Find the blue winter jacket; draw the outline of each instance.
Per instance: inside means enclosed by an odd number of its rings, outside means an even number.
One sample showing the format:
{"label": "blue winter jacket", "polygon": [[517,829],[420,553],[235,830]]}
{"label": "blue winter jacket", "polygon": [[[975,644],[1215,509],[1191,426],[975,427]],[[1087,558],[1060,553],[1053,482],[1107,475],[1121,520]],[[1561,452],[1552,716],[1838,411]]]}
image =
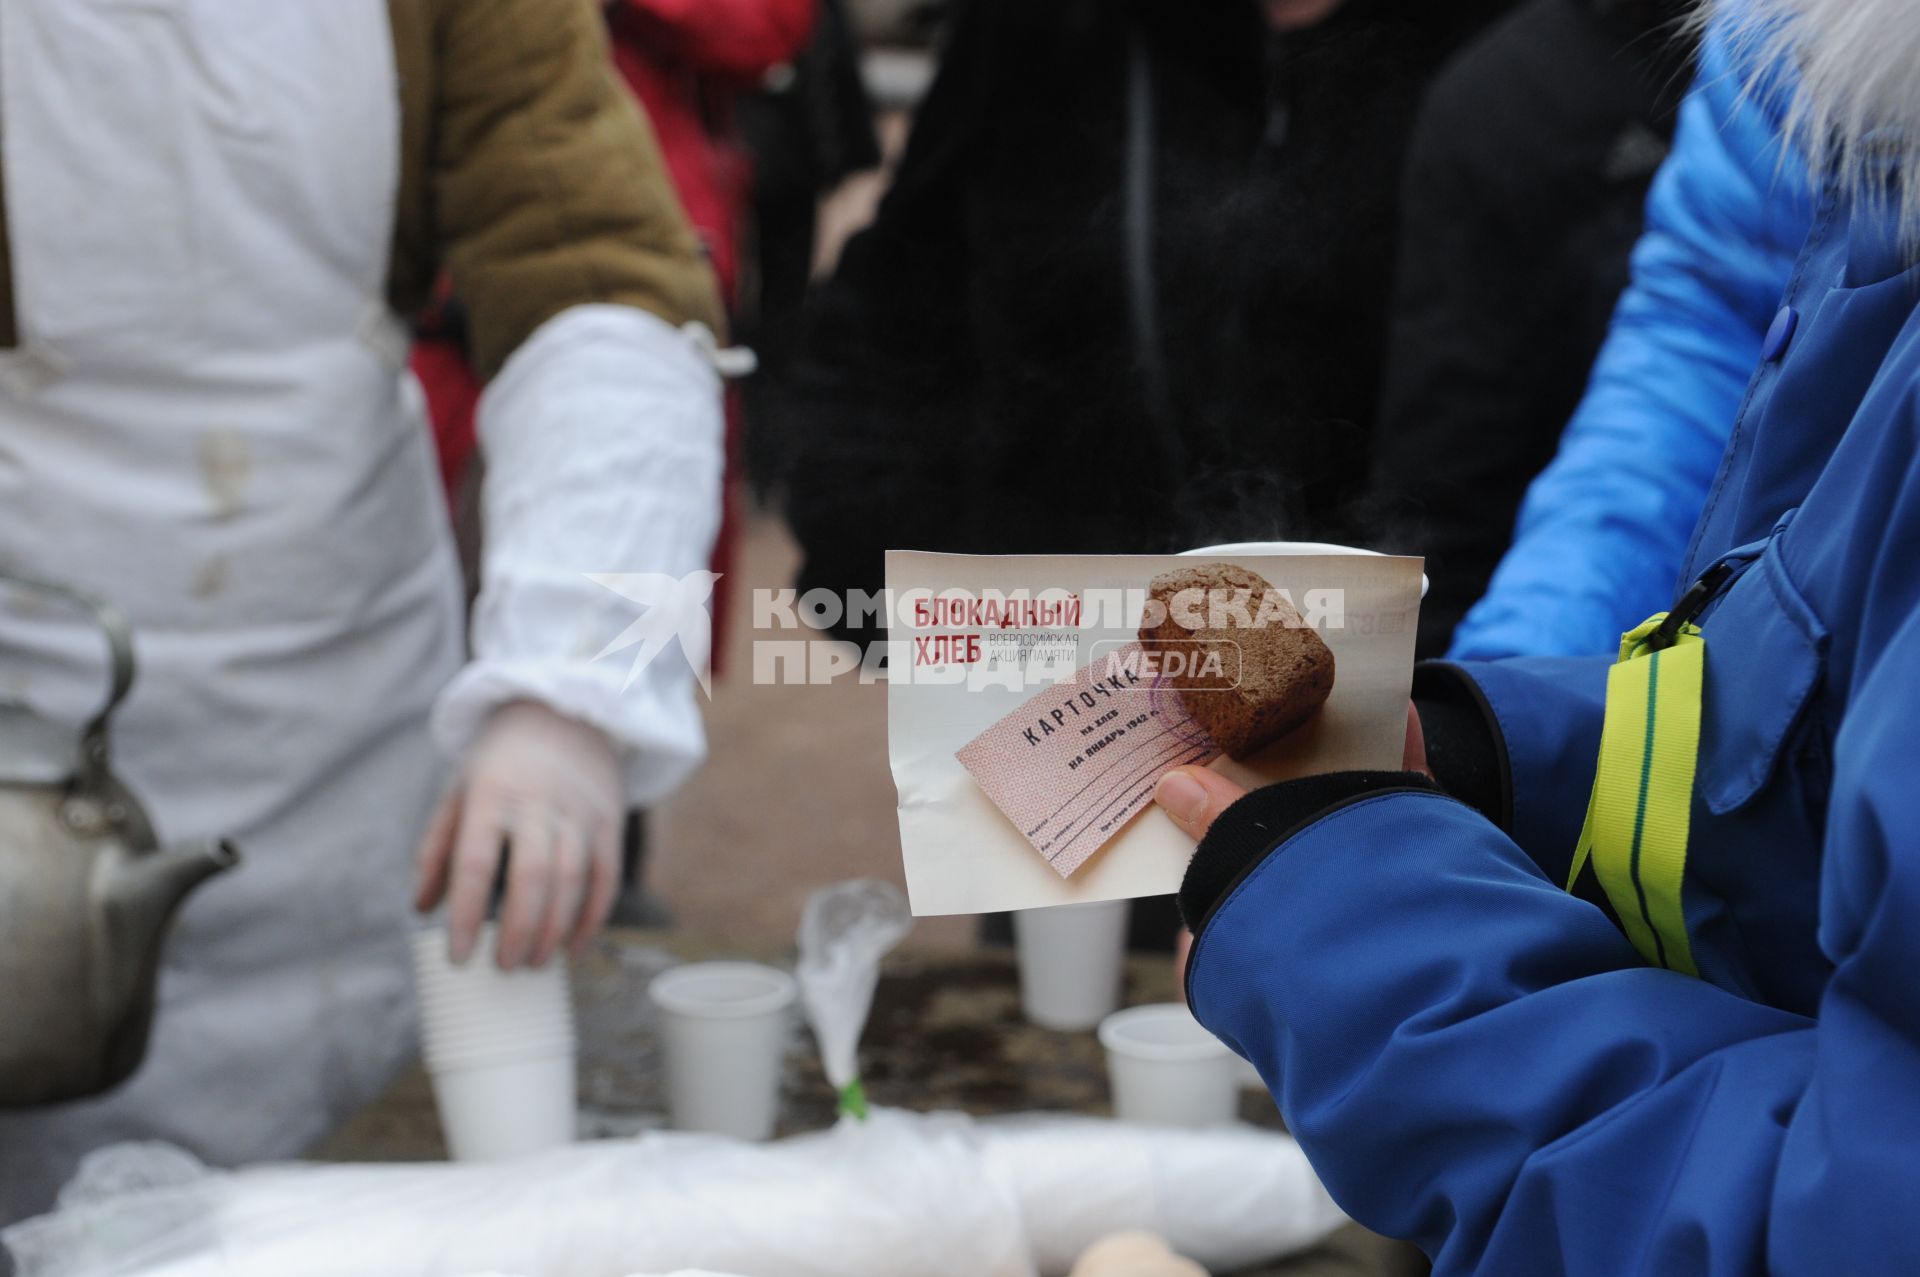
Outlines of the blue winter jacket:
{"label": "blue winter jacket", "polygon": [[[1741,547],[1744,569],[1704,616],[1706,682],[1684,906],[1700,980],[1647,966],[1603,910],[1561,890],[1594,775],[1607,659],[1521,659],[1460,667],[1483,698],[1505,764],[1492,817],[1442,794],[1389,785],[1319,809],[1277,837],[1267,789],[1228,809],[1208,840],[1253,837],[1262,846],[1210,900],[1190,965],[1189,992],[1197,1017],[1258,1067],[1334,1196],[1358,1221],[1425,1247],[1442,1277],[1920,1274],[1920,278],[1884,217],[1824,194],[1787,290],[1773,355],[1758,364],[1685,560],[1689,578]],[[1686,193],[1667,183],[1668,223],[1695,222]]]}
{"label": "blue winter jacket", "polygon": [[1564,432],[1558,456],[1529,489],[1512,545],[1483,598],[1456,629],[1450,656],[1480,660],[1515,655],[1580,655],[1616,651],[1621,632],[1669,601],[1689,531],[1699,513],[1755,358],[1812,217],[1804,166],[1782,154],[1774,111],[1763,101],[1742,98],[1743,76],[1729,73],[1725,50],[1710,42],[1676,127],[1674,149],[1650,193],[1644,234],[1634,253],[1632,283],[1623,295],[1583,400]]}

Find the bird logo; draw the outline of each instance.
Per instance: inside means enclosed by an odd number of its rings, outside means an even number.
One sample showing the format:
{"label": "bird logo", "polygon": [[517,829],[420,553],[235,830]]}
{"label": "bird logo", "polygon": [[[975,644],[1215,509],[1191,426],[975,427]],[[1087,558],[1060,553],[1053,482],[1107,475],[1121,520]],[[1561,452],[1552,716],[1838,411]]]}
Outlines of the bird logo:
{"label": "bird logo", "polygon": [[661,573],[588,573],[588,579],[646,610],[595,655],[595,661],[637,645],[623,688],[629,690],[647,668],[677,640],[703,691],[711,698],[711,663],[712,623],[707,604],[721,575],[702,569],[677,578]]}

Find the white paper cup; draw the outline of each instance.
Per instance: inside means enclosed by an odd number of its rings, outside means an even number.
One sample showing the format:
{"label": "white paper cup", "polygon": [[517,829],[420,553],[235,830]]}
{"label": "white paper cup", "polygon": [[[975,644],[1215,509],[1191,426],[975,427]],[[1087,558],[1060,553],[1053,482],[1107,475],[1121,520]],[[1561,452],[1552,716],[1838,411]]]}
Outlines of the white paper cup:
{"label": "white paper cup", "polygon": [[570,1050],[517,1060],[501,1060],[434,1070],[430,1077],[451,1159],[461,1162],[503,1161],[524,1157],[572,1143],[576,1128],[576,1076],[574,1055]]}
{"label": "white paper cup", "polygon": [[456,967],[449,959],[446,930],[419,932],[414,939],[414,968],[420,1005],[423,1052],[451,1156],[458,1161],[502,1160],[536,1153],[574,1141],[576,1104],[575,1035],[566,966],[558,958],[540,970],[500,971],[494,960],[495,929],[488,926],[467,963]]}
{"label": "white paper cup", "polygon": [[677,1129],[715,1133],[753,1141],[769,1139],[776,1127],[780,1081],[797,985],[790,974],[774,968],[748,962],[713,962],[684,965],[661,973],[649,985],[649,996],[658,1009],[671,1124]]}
{"label": "white paper cup", "polygon": [[1078,1031],[1092,1029],[1120,1005],[1130,901],[1120,900],[1022,910],[1013,914],[1023,1011],[1029,1022],[1053,1030]]}
{"label": "white paper cup", "polygon": [[1195,1020],[1185,1006],[1169,1002],[1119,1010],[1101,1023],[1098,1035],[1105,1050],[1115,1116],[1121,1120],[1184,1127],[1205,1127],[1231,1123],[1237,1117],[1240,1076],[1232,1052]]}
{"label": "white paper cup", "polygon": [[[1380,555],[1377,551],[1328,543],[1296,541],[1269,541],[1228,543],[1198,548],[1182,552],[1182,557],[1221,556],[1225,557],[1275,555]],[[1421,598],[1426,597],[1429,581],[1423,572],[1421,586]]]}

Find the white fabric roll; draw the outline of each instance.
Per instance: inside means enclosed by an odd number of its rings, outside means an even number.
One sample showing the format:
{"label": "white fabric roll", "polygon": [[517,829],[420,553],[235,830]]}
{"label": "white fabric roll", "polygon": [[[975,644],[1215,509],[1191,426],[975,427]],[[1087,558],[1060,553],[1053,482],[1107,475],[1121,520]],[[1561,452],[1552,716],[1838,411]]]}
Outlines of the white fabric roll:
{"label": "white fabric roll", "polygon": [[876,1111],[871,1120],[766,1146],[677,1133],[577,1146],[518,1162],[468,1165],[284,1166],[194,1176],[162,1149],[157,1173],[112,1163],[116,1157],[154,1160],[153,1148],[113,1151],[89,1177],[115,1191],[76,1187],[65,1210],[0,1234],[16,1255],[19,1277],[454,1277],[492,1271],[555,1277],[613,1277],[696,1268],[762,1277],[1058,1277],[1093,1243],[1125,1229],[1148,1229],[1210,1271],[1236,1270],[1312,1246],[1343,1222],[1290,1137],[1246,1127],[1195,1131],[1129,1126],[1096,1119],[1044,1118],[977,1124],[961,1116]]}

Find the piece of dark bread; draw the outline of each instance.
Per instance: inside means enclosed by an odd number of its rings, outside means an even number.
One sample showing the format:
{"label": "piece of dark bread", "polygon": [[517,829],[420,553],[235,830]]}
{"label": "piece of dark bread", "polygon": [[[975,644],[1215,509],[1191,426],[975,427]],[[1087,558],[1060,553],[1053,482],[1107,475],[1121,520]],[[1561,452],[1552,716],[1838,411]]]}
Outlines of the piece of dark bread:
{"label": "piece of dark bread", "polygon": [[[1219,660],[1197,672],[1190,657],[1187,670],[1166,675],[1188,712],[1228,755],[1241,760],[1305,724],[1318,712],[1333,690],[1336,666],[1331,650],[1282,594],[1266,599],[1273,587],[1257,574],[1231,564],[1215,562],[1178,569],[1154,577],[1148,595],[1162,606],[1149,608],[1138,636],[1148,651],[1214,653]],[[1175,617],[1174,599],[1184,591],[1200,591],[1187,597],[1202,626],[1191,630]],[[1245,615],[1257,621],[1266,607],[1267,624],[1248,626],[1236,608],[1214,608],[1212,600],[1231,601],[1237,594],[1245,599]]]}

